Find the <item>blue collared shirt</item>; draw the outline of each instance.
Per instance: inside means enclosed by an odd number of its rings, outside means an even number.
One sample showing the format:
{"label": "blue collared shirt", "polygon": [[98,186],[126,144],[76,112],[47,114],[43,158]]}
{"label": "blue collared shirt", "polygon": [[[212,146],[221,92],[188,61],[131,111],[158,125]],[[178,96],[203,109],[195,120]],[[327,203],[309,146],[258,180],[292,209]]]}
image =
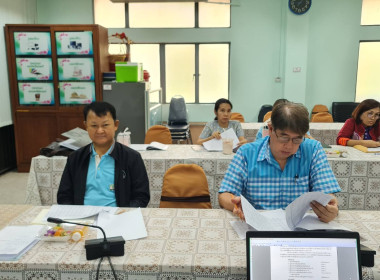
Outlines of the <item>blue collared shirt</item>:
{"label": "blue collared shirt", "polygon": [[238,196],[242,194],[257,209],[275,209],[284,208],[302,194],[311,191],[317,191],[327,193],[332,193],[339,192],[340,188],[328,162],[326,155],[320,143],[315,140],[307,139],[300,144],[299,148],[295,154],[288,158],[284,170],[281,169],[278,163],[274,158],[269,147],[269,136],[257,141],[243,145],[237,152],[229,166],[221,185],[219,192],[229,192]]}
{"label": "blue collared shirt", "polygon": [[100,158],[91,144],[91,153],[87,176],[85,197],[84,198],[84,205],[109,206],[117,207],[114,188],[115,166],[115,161],[110,154],[114,147],[114,143],[107,152]]}

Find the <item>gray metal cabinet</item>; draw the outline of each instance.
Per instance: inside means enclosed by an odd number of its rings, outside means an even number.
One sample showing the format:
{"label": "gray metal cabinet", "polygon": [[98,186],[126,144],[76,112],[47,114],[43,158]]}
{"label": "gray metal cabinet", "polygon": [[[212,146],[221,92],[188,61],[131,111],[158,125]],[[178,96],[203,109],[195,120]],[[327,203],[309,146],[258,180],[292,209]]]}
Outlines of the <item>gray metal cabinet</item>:
{"label": "gray metal cabinet", "polygon": [[162,123],[161,90],[155,90],[151,91],[149,88],[150,84],[145,82],[129,83],[103,82],[103,100],[113,105],[116,109],[117,119],[120,121],[118,130],[116,134],[128,127],[131,132],[131,142],[134,144],[139,144],[144,143],[145,134],[148,128],[153,125]]}

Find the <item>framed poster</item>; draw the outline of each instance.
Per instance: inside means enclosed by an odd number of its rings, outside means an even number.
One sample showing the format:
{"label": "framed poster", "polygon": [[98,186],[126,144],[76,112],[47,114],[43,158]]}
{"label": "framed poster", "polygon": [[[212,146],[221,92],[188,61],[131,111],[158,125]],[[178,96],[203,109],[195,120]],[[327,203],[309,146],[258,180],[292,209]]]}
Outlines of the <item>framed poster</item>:
{"label": "framed poster", "polygon": [[19,80],[53,80],[52,67],[52,62],[51,58],[16,58],[17,78]]}
{"label": "framed poster", "polygon": [[59,80],[94,80],[94,65],[93,58],[58,58],[58,66]]}
{"label": "framed poster", "polygon": [[41,83],[35,82],[31,83],[25,82],[18,83],[19,99],[19,103],[22,105],[54,105],[54,88],[53,83]]}
{"label": "framed poster", "polygon": [[15,52],[16,55],[51,55],[51,40],[49,32],[14,32]]}
{"label": "framed poster", "polygon": [[60,104],[87,104],[95,101],[95,82],[60,82],[59,85],[60,100]]}
{"label": "framed poster", "polygon": [[84,31],[82,32],[56,32],[55,35],[56,39],[57,55],[93,55],[92,32],[90,31]]}

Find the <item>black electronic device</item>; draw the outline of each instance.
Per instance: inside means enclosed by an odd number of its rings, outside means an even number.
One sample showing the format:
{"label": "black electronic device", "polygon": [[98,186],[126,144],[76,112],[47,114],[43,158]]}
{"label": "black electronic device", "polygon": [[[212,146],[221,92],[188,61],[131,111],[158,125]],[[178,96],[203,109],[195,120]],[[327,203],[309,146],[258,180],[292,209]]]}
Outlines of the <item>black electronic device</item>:
{"label": "black electronic device", "polygon": [[83,226],[87,226],[100,229],[102,231],[104,238],[88,240],[85,241],[86,256],[87,260],[91,260],[107,256],[124,256],[124,247],[125,241],[122,236],[112,237],[107,239],[104,231],[101,227],[97,226],[84,224],[73,222],[65,221],[58,218],[48,217],[47,220],[49,222],[59,224],[63,223],[74,224]]}
{"label": "black electronic device", "polygon": [[247,279],[278,279],[279,275],[287,279],[294,279],[309,278],[311,272],[317,272],[320,274],[315,279],[322,279],[324,275],[332,279],[345,279],[362,280],[361,256],[360,243],[360,236],[358,232],[339,230],[312,230],[308,231],[248,231],[246,235],[247,255]]}
{"label": "black electronic device", "polygon": [[369,267],[373,267],[374,265],[374,255],[376,255],[376,251],[371,249],[366,246],[362,244],[360,244],[361,260],[361,264],[364,266]]}

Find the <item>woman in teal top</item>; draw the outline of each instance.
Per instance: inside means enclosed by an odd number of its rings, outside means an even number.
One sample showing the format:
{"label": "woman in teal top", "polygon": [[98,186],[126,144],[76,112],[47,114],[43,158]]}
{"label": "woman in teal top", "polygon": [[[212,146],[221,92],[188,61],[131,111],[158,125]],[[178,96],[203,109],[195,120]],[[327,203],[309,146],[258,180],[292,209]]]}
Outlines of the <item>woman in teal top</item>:
{"label": "woman in teal top", "polygon": [[239,140],[239,146],[240,146],[248,142],[244,137],[244,134],[241,125],[239,121],[230,120],[231,116],[232,104],[229,100],[222,98],[217,100],[214,107],[214,113],[216,117],[213,121],[207,123],[198,139],[197,144],[201,144],[214,138],[221,139],[220,134],[230,128],[232,128],[236,134]]}

